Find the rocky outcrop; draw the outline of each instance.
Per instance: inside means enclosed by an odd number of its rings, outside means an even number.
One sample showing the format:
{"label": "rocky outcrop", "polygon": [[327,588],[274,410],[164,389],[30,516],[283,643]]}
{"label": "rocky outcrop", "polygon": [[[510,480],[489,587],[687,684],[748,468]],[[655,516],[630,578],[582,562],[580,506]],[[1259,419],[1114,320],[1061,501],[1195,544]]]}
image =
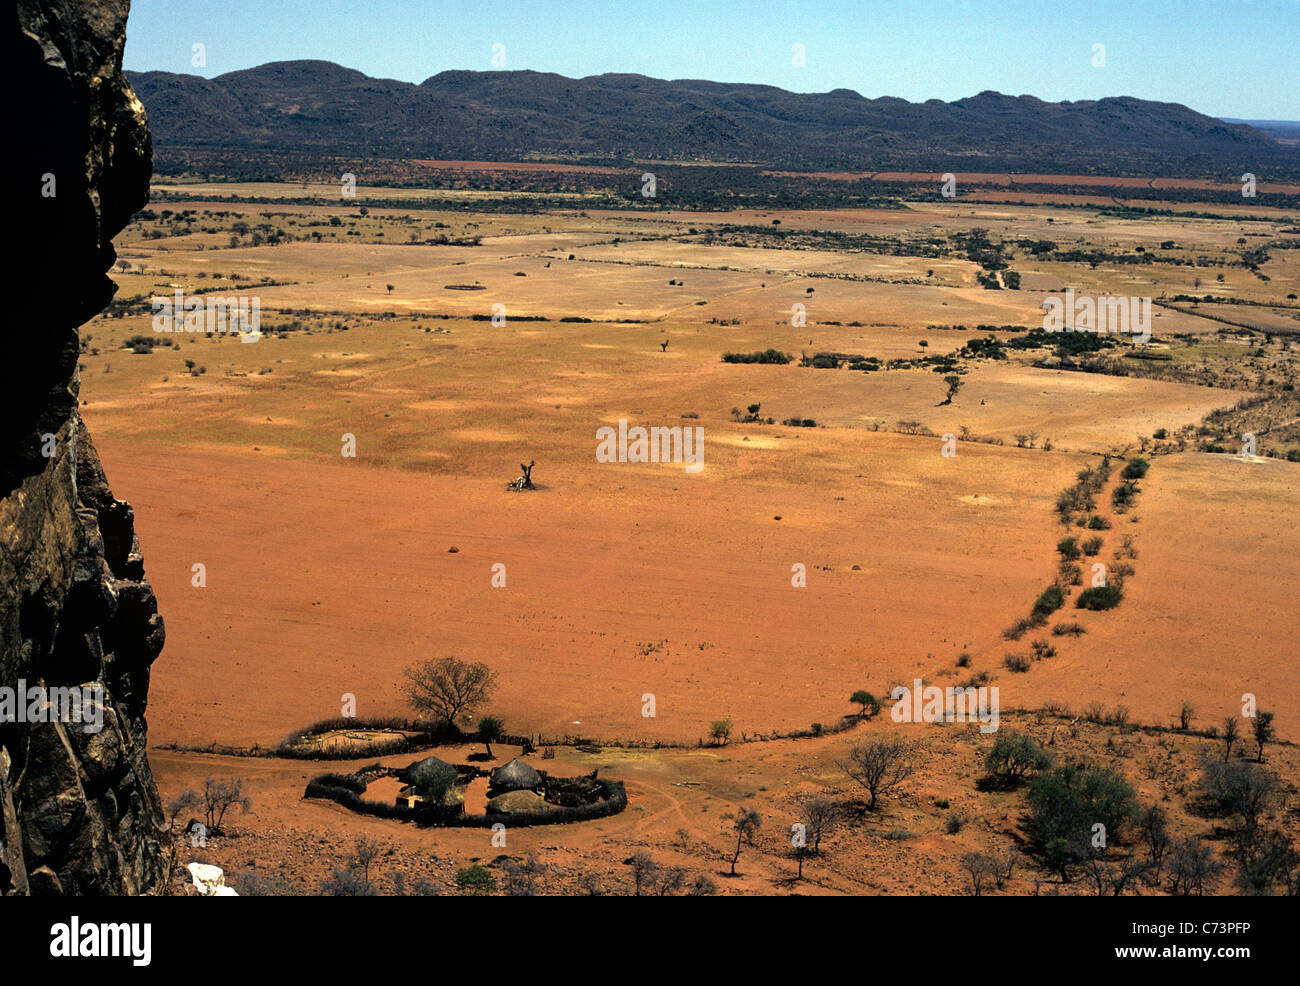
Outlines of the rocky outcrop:
{"label": "rocky outcrop", "polygon": [[[163,646],[164,631],[134,531],[131,506],[112,495],[78,408],[78,327],[103,308],[117,289],[107,275],[116,258],[111,239],[147,201],[152,150],[144,112],[120,70],[129,4],[124,0],[18,0],[10,30],[15,63],[9,113],[18,119],[11,141],[20,221],[7,227],[11,250],[0,384],[7,410],[0,419],[0,719],[0,790],[0,893],[137,894],[162,889],[167,841],[158,796],[146,757],[146,707],[150,668]],[[83,698],[70,722],[69,706],[49,701],[56,688]]]}

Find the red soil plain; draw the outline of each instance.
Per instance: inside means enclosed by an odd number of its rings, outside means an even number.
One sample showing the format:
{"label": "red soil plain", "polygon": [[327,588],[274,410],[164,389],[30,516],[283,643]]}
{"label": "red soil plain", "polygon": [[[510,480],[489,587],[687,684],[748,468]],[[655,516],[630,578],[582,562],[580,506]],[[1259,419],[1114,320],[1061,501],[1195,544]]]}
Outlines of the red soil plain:
{"label": "red soil plain", "polygon": [[[1285,780],[1273,821],[1294,833],[1300,768],[1295,641],[1300,580],[1300,463],[1285,460],[1298,417],[1282,391],[1257,456],[1199,450],[1196,430],[1256,392],[1250,381],[1294,379],[1300,250],[1274,250],[1258,275],[1237,264],[1077,264],[1015,252],[1022,290],[984,290],[971,260],[742,242],[726,228],[780,222],[783,229],[911,238],[982,229],[1009,245],[1022,237],[1124,252],[1175,240],[1182,255],[1229,259],[1260,221],[1170,217],[1124,220],[1048,204],[921,203],[905,209],[713,213],[559,209],[534,215],[383,208],[359,214],[357,201],[274,206],[209,201],[213,186],[163,184],[199,222],[180,230],[145,218],[119,237],[119,298],[211,289],[260,297],[263,338],[155,334],[148,313],[99,318],[83,330],[82,408],[117,496],[130,501],[168,639],[150,682],[150,755],[165,800],[212,777],[243,776],[254,805],[200,852],[180,839],[180,863],[203,857],[265,891],[314,893],[362,834],[387,846],[381,873],[429,877],[447,893],[460,866],[534,854],[544,868],[543,893],[578,893],[584,873],[612,893],[629,893],[632,852],[715,879],[719,893],[970,893],[962,855],[1024,847],[1024,793],[976,786],[990,738],[973,725],[895,725],[888,692],[917,678],[944,687],[985,671],[999,689],[1003,726],[1038,737],[1058,758],[1118,767],[1146,803],[1165,802],[1177,834],[1202,838],[1214,824],[1189,810],[1201,760],[1219,744],[1195,732],[1239,714],[1245,692],[1277,716],[1268,766]],[[555,753],[540,769],[624,780],[629,808],[604,820],[513,830],[503,850],[481,829],[416,828],[301,796],[309,777],[377,760],[318,762],[191,751],[208,747],[266,750],[308,723],[338,716],[347,694],[361,717],[409,716],[402,669],[448,655],[488,664],[500,678],[488,710]],[[1158,297],[1205,291],[1239,300],[1211,318],[1190,306],[1156,306],[1154,359],[1129,376],[1032,365],[1045,351],[966,362],[961,390],[946,406],[940,375],[918,366],[869,373],[799,366],[800,353],[837,352],[907,360],[957,351],[989,325],[1039,326],[1043,296],[1069,286],[1081,293]],[[1110,565],[1127,537],[1134,550],[1121,604],[1111,611],[1059,610],[1083,635],[1003,637],[1057,575],[1056,542],[1069,534],[1052,507],[1058,493],[1107,454],[1151,459],[1134,508],[1111,510],[1120,458],[1096,510],[1111,523],[1097,559]],[[902,733],[918,746],[922,768],[875,811],[838,764],[853,741]],[[704,428],[704,464],[598,462],[596,430],[628,424]],[[847,816],[797,881],[788,832],[812,794],[840,798]],[[836,735],[789,737],[855,712],[847,697],[863,687],[884,701],[884,713]],[[731,878],[729,812],[756,806],[764,826]],[[1028,861],[1001,892],[1087,893]],[[789,365],[727,364],[720,354],[774,348],[795,356]],[[1047,637],[1056,653],[1015,674],[1003,658]],[[536,491],[506,492],[521,463],[535,460]],[[477,246],[417,244],[436,230],[480,238]],[[252,244],[246,230],[277,228],[289,242]],[[726,746],[708,743],[711,722],[735,724]],[[1173,730],[1183,702],[1195,706],[1194,731]],[[431,752],[464,763],[469,746]],[[219,185],[221,196],[255,193],[251,186]],[[161,340],[152,347],[123,348],[141,334]],[[399,767],[428,753],[378,758]],[[943,456],[944,434],[967,437]],[[1093,707],[1127,712],[1103,723]],[[519,750],[494,746],[498,765]],[[739,420],[757,402],[761,421]]]}

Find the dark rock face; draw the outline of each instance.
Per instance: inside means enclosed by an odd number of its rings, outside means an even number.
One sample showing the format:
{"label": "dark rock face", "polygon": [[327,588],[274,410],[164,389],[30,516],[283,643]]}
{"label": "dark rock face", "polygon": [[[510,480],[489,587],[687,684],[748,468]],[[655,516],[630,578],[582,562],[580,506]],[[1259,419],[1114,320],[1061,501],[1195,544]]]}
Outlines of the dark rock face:
{"label": "dark rock face", "polygon": [[[6,716],[0,697],[0,894],[135,894],[161,890],[167,858],[162,809],[145,754],[149,667],[163,647],[164,629],[144,568],[129,503],[114,498],[78,409],[78,327],[104,307],[117,289],[106,273],[117,258],[110,240],[147,201],[152,149],[144,112],[120,70],[129,3],[124,0],[19,0],[8,27],[15,66],[10,99],[19,122],[13,148],[19,217],[7,230],[17,271],[8,279],[16,308],[3,326],[0,387],[7,410],[0,417],[0,689],[14,696],[25,712]],[[34,687],[82,689],[81,722],[30,699]]]}

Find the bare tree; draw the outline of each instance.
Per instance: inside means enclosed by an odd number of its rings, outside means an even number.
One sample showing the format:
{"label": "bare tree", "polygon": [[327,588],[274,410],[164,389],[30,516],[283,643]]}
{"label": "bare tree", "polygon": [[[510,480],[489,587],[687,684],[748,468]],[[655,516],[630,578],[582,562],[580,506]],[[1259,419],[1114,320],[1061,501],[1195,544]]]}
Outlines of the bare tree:
{"label": "bare tree", "polygon": [[1204,896],[1207,891],[1212,889],[1223,867],[1214,857],[1210,848],[1193,837],[1177,841],[1172,847],[1169,856],[1170,893],[1183,896]]}
{"label": "bare tree", "polygon": [[409,896],[441,896],[441,888],[428,878],[422,875],[418,876],[408,884],[404,873],[398,869],[392,877],[392,896],[404,897]]}
{"label": "bare tree", "polygon": [[793,845],[792,853],[798,864],[796,876],[796,880],[802,880],[804,863],[805,859],[811,854],[811,850],[805,842],[795,841]]}
{"label": "bare tree", "polygon": [[736,836],[736,845],[731,862],[730,875],[734,876],[742,845],[747,843],[752,845],[757,831],[761,825],[761,817],[755,809],[742,806],[732,817],[733,831]]}
{"label": "bare tree", "polygon": [[539,879],[544,869],[534,855],[530,854],[526,860],[507,859],[503,864],[503,877],[502,886],[507,896],[537,896]]}
{"label": "bare tree", "polygon": [[819,854],[821,841],[840,822],[841,812],[839,803],[832,799],[823,795],[816,795],[808,801],[804,810],[804,823],[808,839],[811,843],[812,854]]}
{"label": "bare tree", "polygon": [[467,713],[488,699],[495,688],[496,676],[485,664],[464,662],[452,656],[438,660],[431,659],[404,670],[408,681],[408,697],[413,707],[422,712],[429,712],[437,716],[448,726],[454,725],[456,718]]}
{"label": "bare tree", "polygon": [[169,822],[169,830],[174,829],[176,818],[184,811],[197,807],[201,800],[198,792],[188,788],[169,800],[166,806],[166,811]]}
{"label": "bare tree", "polygon": [[798,862],[797,879],[802,880],[805,858],[820,853],[820,842],[838,822],[840,817],[840,805],[830,798],[821,795],[817,795],[808,800],[804,807],[803,820],[795,828],[796,834],[792,841],[793,854]]}
{"label": "bare tree", "polygon": [[243,793],[244,778],[233,777],[223,781],[217,781],[208,776],[201,797],[208,833],[221,834],[221,825],[226,813],[233,808],[237,808],[242,814],[251,810],[251,799]]}
{"label": "bare tree", "polygon": [[1224,763],[1229,760],[1234,746],[1239,734],[1239,721],[1237,717],[1231,715],[1225,718],[1223,731],[1221,735],[1224,746]]}
{"label": "bare tree", "polygon": [[684,868],[677,866],[671,867],[658,867],[650,874],[650,886],[656,896],[670,896],[685,885],[686,873]]}
{"label": "bare tree", "polygon": [[837,761],[837,765],[870,793],[869,809],[875,809],[878,798],[889,793],[917,769],[911,746],[900,738],[863,740],[850,747],[846,761]]}
{"label": "bare tree", "polygon": [[1167,827],[1168,812],[1159,803],[1153,803],[1150,807],[1143,810],[1138,816],[1137,825],[1141,838],[1145,842],[1151,866],[1152,882],[1159,883],[1164,862],[1172,843]]}
{"label": "bare tree", "polygon": [[962,868],[966,871],[970,879],[973,896],[980,897],[990,882],[996,880],[999,870],[997,862],[991,857],[984,854],[971,852],[963,855],[961,861]]}
{"label": "bare tree", "polygon": [[367,890],[371,885],[371,878],[370,869],[381,853],[382,847],[378,841],[370,837],[362,835],[355,840],[350,865],[359,872]]}
{"label": "bare tree", "polygon": [[376,896],[373,889],[354,868],[344,868],[335,870],[332,875],[322,882],[320,892],[321,896]]}
{"label": "bare tree", "polygon": [[995,874],[995,881],[998,889],[1002,889],[1005,883],[1010,881],[1016,866],[1022,860],[1022,855],[1015,847],[1011,847],[1006,852]]}
{"label": "bare tree", "polygon": [[1132,857],[1120,863],[1110,877],[1110,887],[1114,896],[1122,896],[1125,890],[1131,886],[1147,878],[1154,865],[1150,859]]}
{"label": "bare tree", "polygon": [[1276,884],[1283,894],[1295,896],[1299,890],[1300,872],[1294,878],[1291,873],[1300,862],[1300,855],[1294,849],[1290,835],[1278,830],[1261,830],[1252,834],[1249,839],[1239,839],[1237,851],[1241,868],[1237,878],[1237,885],[1248,893],[1259,896],[1267,895],[1271,887]]}
{"label": "bare tree", "polygon": [[1151,871],[1152,863],[1149,859],[1132,858],[1112,863],[1106,861],[1102,852],[1090,852],[1087,859],[1089,873],[1093,879],[1096,896],[1100,897],[1106,895],[1121,896],[1126,888],[1137,881]]}
{"label": "bare tree", "polygon": [[658,867],[651,854],[643,848],[635,851],[628,861],[632,867],[634,882],[634,896],[642,896],[642,887],[647,884]]}
{"label": "bare tree", "polygon": [[717,893],[717,887],[715,881],[706,874],[702,874],[697,875],[691,884],[688,893],[692,896],[709,896]]}

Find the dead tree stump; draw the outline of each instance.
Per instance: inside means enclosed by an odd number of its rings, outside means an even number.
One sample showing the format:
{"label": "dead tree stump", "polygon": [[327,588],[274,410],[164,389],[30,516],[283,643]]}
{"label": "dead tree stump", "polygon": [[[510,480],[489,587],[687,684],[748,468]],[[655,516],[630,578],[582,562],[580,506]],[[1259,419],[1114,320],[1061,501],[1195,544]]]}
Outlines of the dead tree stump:
{"label": "dead tree stump", "polygon": [[520,464],[523,474],[508,484],[508,490],[515,491],[532,490],[536,488],[531,479],[531,472],[536,463],[534,459],[527,465]]}

